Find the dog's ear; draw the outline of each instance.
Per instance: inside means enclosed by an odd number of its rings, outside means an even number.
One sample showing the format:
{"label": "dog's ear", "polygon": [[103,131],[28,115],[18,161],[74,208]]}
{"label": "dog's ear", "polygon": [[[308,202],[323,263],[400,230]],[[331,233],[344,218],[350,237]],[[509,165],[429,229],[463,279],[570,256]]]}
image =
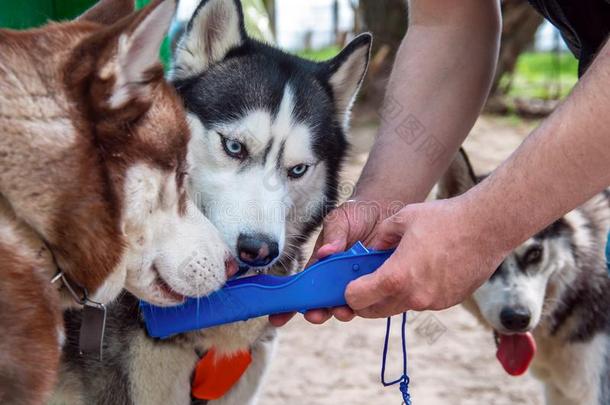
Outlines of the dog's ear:
{"label": "dog's ear", "polygon": [[437,199],[443,199],[455,197],[464,193],[477,184],[477,178],[467,155],[464,149],[460,148],[453,161],[448,169],[439,181],[438,186]]}
{"label": "dog's ear", "polygon": [[329,61],[322,63],[320,72],[322,79],[329,84],[333,94],[336,111],[342,124],[346,127],[349,117],[349,113],[365,77],[370,58],[372,39],[372,34],[365,33],[360,35],[353,40],[335,57]]}
{"label": "dog's ear", "polygon": [[135,99],[148,99],[152,91],[151,84],[157,77],[156,73],[160,69],[159,58],[159,50],[168,30],[176,9],[176,0],[163,0],[152,3],[140,12],[138,16],[118,38],[117,50],[115,60],[107,64],[105,68],[110,68],[114,77],[114,84],[109,104],[114,108],[118,108]]}
{"label": "dog's ear", "polygon": [[[97,81],[103,89],[95,93],[102,94],[107,100],[95,100],[99,103],[106,102],[111,110],[119,109],[134,101],[146,102],[151,99],[154,84],[162,78],[162,68],[159,62],[159,51],[169,27],[176,8],[176,0],[156,0],[126,20],[122,20],[97,38],[97,42],[107,41],[107,45],[97,64]],[[95,49],[95,43],[87,45],[90,51]]]}
{"label": "dog's ear", "polygon": [[220,61],[233,49],[243,44],[246,38],[243,11],[240,0],[202,0],[194,13],[176,47],[170,74],[171,79],[184,79],[198,74],[204,71],[211,65]]}
{"label": "dog's ear", "polygon": [[134,0],[100,0],[100,1],[77,18],[76,21],[88,21],[98,23],[104,25],[111,25],[134,12]]}
{"label": "dog's ear", "polygon": [[[149,107],[153,97],[153,88],[163,81],[163,69],[159,60],[159,51],[177,6],[175,0],[154,0],[148,6],[110,26],[102,28],[79,44],[64,67],[64,82],[68,91],[75,100],[76,104],[94,119],[108,122],[133,120],[145,113]],[[110,114],[114,119],[107,119]]]}

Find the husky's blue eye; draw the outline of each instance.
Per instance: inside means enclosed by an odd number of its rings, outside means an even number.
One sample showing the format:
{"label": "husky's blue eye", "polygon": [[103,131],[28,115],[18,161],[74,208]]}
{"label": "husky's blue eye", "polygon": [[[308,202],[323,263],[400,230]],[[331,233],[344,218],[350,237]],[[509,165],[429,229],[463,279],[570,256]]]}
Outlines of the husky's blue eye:
{"label": "husky's blue eye", "polygon": [[222,144],[223,148],[227,154],[231,157],[241,160],[247,159],[248,153],[246,147],[241,143],[235,140],[230,139],[221,135]]}
{"label": "husky's blue eye", "polygon": [[310,166],[305,164],[301,164],[293,167],[288,171],[288,176],[293,179],[297,179],[302,177],[306,174],[310,167]]}

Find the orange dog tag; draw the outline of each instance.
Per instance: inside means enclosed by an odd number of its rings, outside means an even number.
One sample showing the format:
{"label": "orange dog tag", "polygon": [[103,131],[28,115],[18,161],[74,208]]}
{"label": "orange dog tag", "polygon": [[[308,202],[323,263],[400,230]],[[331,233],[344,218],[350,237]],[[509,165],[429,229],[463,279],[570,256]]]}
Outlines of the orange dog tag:
{"label": "orange dog tag", "polygon": [[192,385],[192,396],[201,400],[215,400],[224,396],[238,381],[248,368],[252,360],[250,352],[240,352],[228,357],[219,357],[216,353],[214,349],[210,349],[207,353],[197,364]]}

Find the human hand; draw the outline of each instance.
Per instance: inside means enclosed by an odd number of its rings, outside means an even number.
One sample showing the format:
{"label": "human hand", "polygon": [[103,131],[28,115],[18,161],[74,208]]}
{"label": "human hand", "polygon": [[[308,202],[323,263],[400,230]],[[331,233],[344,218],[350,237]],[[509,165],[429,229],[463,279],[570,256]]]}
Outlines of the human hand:
{"label": "human hand", "polygon": [[[384,219],[390,216],[401,208],[401,204],[356,200],[350,200],[329,213],[325,219],[322,231],[316,242],[312,256],[307,265],[308,266],[320,259],[335,253],[344,251],[356,242],[361,241],[366,244],[370,243],[373,239],[377,228]],[[315,324],[320,324],[325,322],[334,315],[338,320],[346,322],[354,318],[354,312],[346,306],[332,309],[322,309],[309,311],[304,315],[308,321]],[[270,315],[270,322],[275,326],[283,326],[293,317],[294,313]]]}
{"label": "human hand", "polygon": [[409,205],[380,224],[370,245],[373,249],[386,249],[398,246],[395,252],[376,272],[362,277],[349,284],[346,291],[346,301],[356,315],[366,318],[379,318],[395,315],[408,310],[438,310],[448,308],[461,302],[466,298],[488,278],[502,261],[506,253],[498,247],[503,245],[494,240],[502,232],[484,232],[487,226],[467,203],[467,199],[462,196],[452,199]]}

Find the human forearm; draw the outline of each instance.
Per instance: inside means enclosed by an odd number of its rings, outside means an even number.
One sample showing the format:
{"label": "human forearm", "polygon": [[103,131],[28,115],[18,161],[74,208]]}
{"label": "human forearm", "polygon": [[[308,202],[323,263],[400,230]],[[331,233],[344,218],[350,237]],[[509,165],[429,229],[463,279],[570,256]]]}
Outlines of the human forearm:
{"label": "human forearm", "polygon": [[464,195],[462,204],[469,213],[476,213],[476,221],[483,232],[491,237],[487,240],[509,250],[565,213],[587,200],[610,184],[610,96],[607,86],[610,81],[610,45],[606,44],[588,72],[567,99],[526,141],[509,159],[481,184]]}
{"label": "human forearm", "polygon": [[493,274],[508,252],[567,211],[574,208],[610,184],[610,138],[608,130],[610,126],[610,96],[605,85],[610,81],[610,46],[606,46],[598,56],[596,61],[572,94],[561,106],[513,155],[509,160],[477,186],[458,197],[418,204],[407,205],[397,214],[383,221],[370,245],[378,250],[396,247],[396,251],[378,270],[349,284],[346,293],[346,300],[353,313],[365,317],[383,317],[410,310],[443,309],[461,302]]}
{"label": "human forearm", "polygon": [[355,198],[362,200],[416,202],[423,200],[448,165],[455,152],[473,126],[488,93],[496,62],[500,28],[498,4],[494,1],[469,0],[457,7],[443,0],[420,0],[411,2],[409,31],[398,53],[387,91],[385,106],[382,110],[382,123],[378,138],[356,189]]}

